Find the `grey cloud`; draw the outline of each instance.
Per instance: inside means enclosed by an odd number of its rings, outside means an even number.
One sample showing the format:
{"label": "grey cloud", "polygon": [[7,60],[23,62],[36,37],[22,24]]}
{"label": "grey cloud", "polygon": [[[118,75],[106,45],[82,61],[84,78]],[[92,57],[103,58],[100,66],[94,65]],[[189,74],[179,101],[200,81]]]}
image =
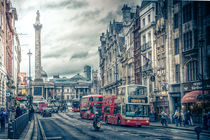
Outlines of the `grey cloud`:
{"label": "grey cloud", "polygon": [[64,1],[63,1],[59,3],[54,3],[56,2],[52,3],[49,3],[45,5],[45,7],[51,9],[60,8],[64,8],[65,7],[69,9],[76,9],[88,6],[88,3],[85,1],[71,0],[66,0]]}
{"label": "grey cloud", "polygon": [[42,58],[46,59],[47,58],[59,58],[64,56],[69,53],[71,49],[70,46],[65,46],[61,48],[56,50],[56,49],[52,51],[46,53]]}
{"label": "grey cloud", "polygon": [[80,53],[73,54],[70,59],[70,60],[75,59],[82,59],[87,57],[88,56],[88,52],[78,52]]}
{"label": "grey cloud", "polygon": [[85,11],[80,14],[78,14],[68,20],[73,21],[78,20],[77,25],[81,25],[85,23],[89,20],[92,20],[97,18],[97,16],[99,16],[101,12],[100,10],[93,10],[89,11]]}
{"label": "grey cloud", "polygon": [[103,18],[99,20],[99,24],[100,23],[106,24],[115,19],[116,19],[117,15],[116,12],[108,12],[108,14]]}
{"label": "grey cloud", "polygon": [[73,3],[72,4],[67,6],[68,9],[75,9],[88,6],[89,5],[88,2],[83,0],[83,1],[74,0],[72,1]]}

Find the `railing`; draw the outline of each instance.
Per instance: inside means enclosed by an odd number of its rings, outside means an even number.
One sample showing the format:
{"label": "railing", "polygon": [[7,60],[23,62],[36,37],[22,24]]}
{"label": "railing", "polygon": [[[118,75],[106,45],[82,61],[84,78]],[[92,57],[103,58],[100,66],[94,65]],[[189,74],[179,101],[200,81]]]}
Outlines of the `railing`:
{"label": "railing", "polygon": [[8,124],[8,139],[18,139],[23,131],[26,127],[28,123],[29,119],[29,115],[30,114],[26,113],[17,118],[13,121]]}

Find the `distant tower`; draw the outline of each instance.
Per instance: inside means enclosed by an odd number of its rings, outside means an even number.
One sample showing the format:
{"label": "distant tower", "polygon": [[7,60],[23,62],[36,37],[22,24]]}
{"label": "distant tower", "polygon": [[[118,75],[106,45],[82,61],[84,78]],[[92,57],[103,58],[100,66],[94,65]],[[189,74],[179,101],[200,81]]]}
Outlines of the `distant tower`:
{"label": "distant tower", "polygon": [[41,62],[41,32],[42,24],[40,24],[40,14],[38,9],[36,13],[37,14],[36,19],[36,21],[34,25],[35,31],[35,80],[39,80],[43,79],[41,77],[41,69],[42,71]]}
{"label": "distant tower", "polygon": [[85,77],[89,82],[91,79],[91,66],[87,65],[84,67],[84,71]]}

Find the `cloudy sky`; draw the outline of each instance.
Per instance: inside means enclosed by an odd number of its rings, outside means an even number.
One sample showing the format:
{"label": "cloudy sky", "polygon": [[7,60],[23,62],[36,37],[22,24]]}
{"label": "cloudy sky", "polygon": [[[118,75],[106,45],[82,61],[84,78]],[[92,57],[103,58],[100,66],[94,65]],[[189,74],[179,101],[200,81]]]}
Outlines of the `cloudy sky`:
{"label": "cloudy sky", "polygon": [[36,11],[39,10],[40,12],[40,20],[42,25],[43,25],[41,34],[42,60],[42,65],[44,69],[48,74],[49,77],[56,74],[69,77],[77,73],[83,73],[83,68],[86,64],[92,66],[93,69],[98,69],[99,60],[98,53],[98,47],[100,44],[99,38],[102,32],[105,32],[109,24],[110,20],[116,20],[121,21],[121,9],[124,3],[134,7],[141,4],[141,0],[12,0],[13,6],[17,8],[18,20],[16,24],[17,31],[19,35],[22,51],[21,72],[28,72],[28,58],[27,53],[31,48],[32,54],[32,77],[34,77],[35,57],[35,34],[33,26],[35,22],[36,16]]}

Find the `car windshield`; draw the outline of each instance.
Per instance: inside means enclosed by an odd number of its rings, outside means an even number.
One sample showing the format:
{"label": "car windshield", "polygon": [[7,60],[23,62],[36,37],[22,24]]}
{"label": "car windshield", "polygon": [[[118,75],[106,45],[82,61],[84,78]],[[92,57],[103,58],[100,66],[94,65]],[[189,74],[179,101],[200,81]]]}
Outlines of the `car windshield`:
{"label": "car windshield", "polygon": [[127,104],[125,105],[123,110],[125,116],[126,115],[128,117],[147,117],[149,112],[148,113],[149,106],[147,105],[141,105],[131,104]]}
{"label": "car windshield", "polygon": [[138,86],[129,86],[128,89],[128,95],[133,96],[146,95],[146,91],[147,91],[146,87]]}

